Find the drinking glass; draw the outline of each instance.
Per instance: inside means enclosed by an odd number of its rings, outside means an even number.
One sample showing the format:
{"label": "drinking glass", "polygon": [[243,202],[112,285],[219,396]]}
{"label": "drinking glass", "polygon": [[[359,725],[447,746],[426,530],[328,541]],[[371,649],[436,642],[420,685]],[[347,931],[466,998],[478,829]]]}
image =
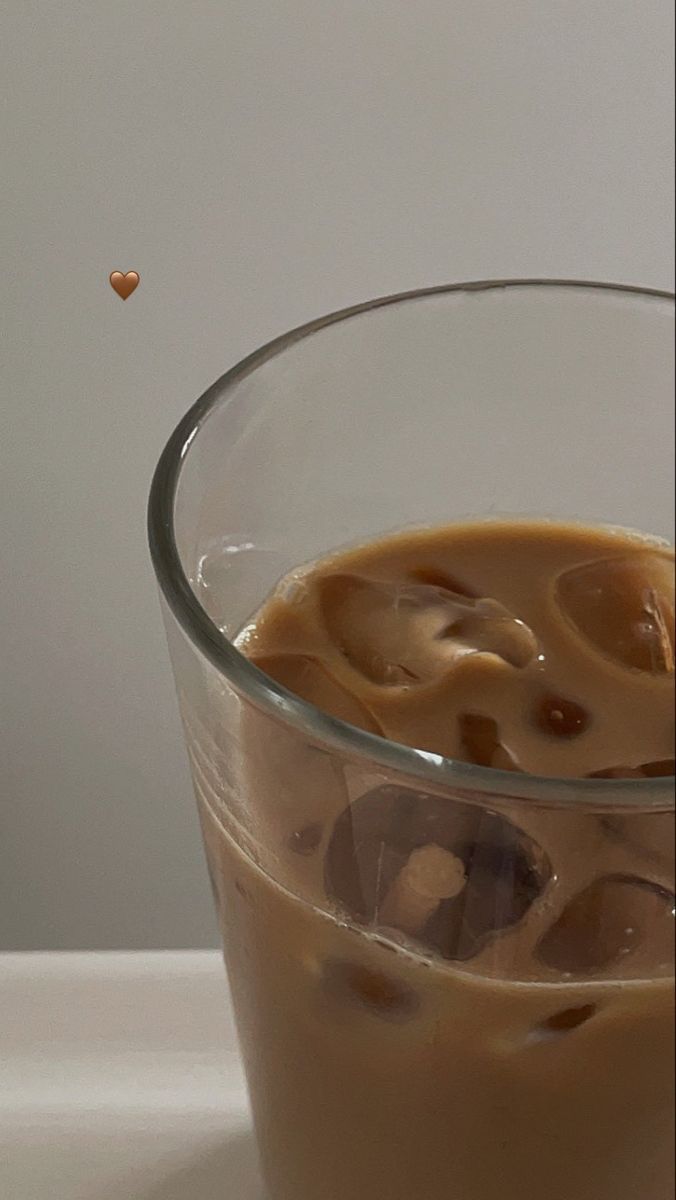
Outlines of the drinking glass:
{"label": "drinking glass", "polygon": [[[184,416],[161,455],[150,497],[149,533],[269,1200],[663,1200],[673,1196],[673,941],[673,779],[586,780],[542,778],[479,767],[394,743],[324,714],[269,678],[239,652],[234,639],[283,576],[327,552],[406,527],[501,515],[548,517],[633,528],[670,540],[673,514],[672,422],[674,297],[655,291],[580,282],[526,280],[437,287],[368,302],[316,320],[275,340],[227,372]],[[376,864],[428,824],[464,830],[466,871],[486,927],[482,954],[450,957],[382,927],[369,899]],[[586,881],[584,919],[566,936],[564,954],[551,953],[552,935],[567,912],[566,862]],[[595,848],[611,839],[618,852],[615,876],[598,881]],[[610,928],[619,944],[614,955],[605,943]]]}

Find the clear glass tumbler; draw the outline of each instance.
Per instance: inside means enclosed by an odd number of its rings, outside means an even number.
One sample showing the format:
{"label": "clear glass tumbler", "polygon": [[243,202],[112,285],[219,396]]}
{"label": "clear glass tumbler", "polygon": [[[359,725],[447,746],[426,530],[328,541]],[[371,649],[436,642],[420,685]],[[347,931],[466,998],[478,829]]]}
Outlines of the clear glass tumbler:
{"label": "clear glass tumbler", "polygon": [[[265,1177],[272,1200],[670,1200],[673,1195],[673,779],[562,781],[484,769],[398,745],[323,714],[268,678],[240,654],[232,641],[282,575],[328,551],[403,527],[499,513],[562,517],[637,528],[670,539],[673,510],[672,424],[674,297],[630,288],[570,282],[514,281],[444,287],[382,299],[323,318],[277,339],[229,371],[186,414],[162,454],[151,489],[149,530]],[[445,822],[449,816],[466,830],[476,892],[489,912],[533,921],[533,937],[496,936],[479,967],[392,939],[362,902],[376,858],[405,840],[411,821]],[[565,865],[572,861],[587,890],[562,963],[539,951],[544,926],[554,928],[568,902]],[[598,847],[612,842],[616,853],[613,877],[597,880]]]}

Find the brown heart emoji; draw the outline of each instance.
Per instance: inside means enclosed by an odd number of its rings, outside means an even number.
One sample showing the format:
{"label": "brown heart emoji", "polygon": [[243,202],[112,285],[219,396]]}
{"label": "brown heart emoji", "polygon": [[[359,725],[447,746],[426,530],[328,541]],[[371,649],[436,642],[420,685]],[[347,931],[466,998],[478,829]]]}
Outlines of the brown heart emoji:
{"label": "brown heart emoji", "polygon": [[110,283],[115,292],[120,296],[122,300],[126,300],[136,289],[140,281],[140,277],[138,273],[134,271],[128,271],[126,274],[119,271],[113,271],[109,276]]}

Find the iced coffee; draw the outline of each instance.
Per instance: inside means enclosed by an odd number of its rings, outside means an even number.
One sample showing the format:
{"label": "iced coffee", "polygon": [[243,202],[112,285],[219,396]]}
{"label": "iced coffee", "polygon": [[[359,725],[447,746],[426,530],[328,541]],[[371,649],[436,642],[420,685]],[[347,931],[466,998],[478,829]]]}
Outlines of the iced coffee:
{"label": "iced coffee", "polygon": [[[467,765],[485,779],[480,793],[467,785],[467,768],[446,786],[424,791],[416,781],[334,753],[253,706],[242,707],[239,734],[247,792],[240,815],[214,803],[206,766],[192,762],[266,1180],[273,1200],[673,1200],[674,812],[655,803],[654,781],[674,773],[674,557],[666,545],[619,530],[539,522],[486,522],[401,532],[302,566],[284,579],[239,634],[238,648],[268,676],[327,714],[378,737]],[[533,776],[568,781],[556,803],[538,801],[519,781]]]}

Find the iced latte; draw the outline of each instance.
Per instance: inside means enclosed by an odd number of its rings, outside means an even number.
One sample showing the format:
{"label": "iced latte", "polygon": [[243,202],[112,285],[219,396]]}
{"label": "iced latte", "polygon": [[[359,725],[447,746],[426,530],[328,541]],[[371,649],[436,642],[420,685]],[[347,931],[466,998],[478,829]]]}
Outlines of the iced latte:
{"label": "iced latte", "polygon": [[[239,713],[239,766],[224,747],[201,758],[205,730],[185,724],[270,1200],[673,1200],[673,813],[652,808],[650,785],[623,791],[623,779],[646,781],[674,774],[674,559],[668,547],[621,531],[537,522],[492,521],[405,532],[323,558],[286,576],[238,635],[238,648],[268,676],[324,712],[370,734],[483,770],[484,788],[430,787],[331,752],[284,722],[247,705]],[[534,776],[568,781],[564,800],[541,804],[524,783]],[[241,811],[217,802],[227,771],[240,770]],[[208,737],[219,745],[218,701],[213,699]],[[495,775],[486,791],[485,768]]]}

